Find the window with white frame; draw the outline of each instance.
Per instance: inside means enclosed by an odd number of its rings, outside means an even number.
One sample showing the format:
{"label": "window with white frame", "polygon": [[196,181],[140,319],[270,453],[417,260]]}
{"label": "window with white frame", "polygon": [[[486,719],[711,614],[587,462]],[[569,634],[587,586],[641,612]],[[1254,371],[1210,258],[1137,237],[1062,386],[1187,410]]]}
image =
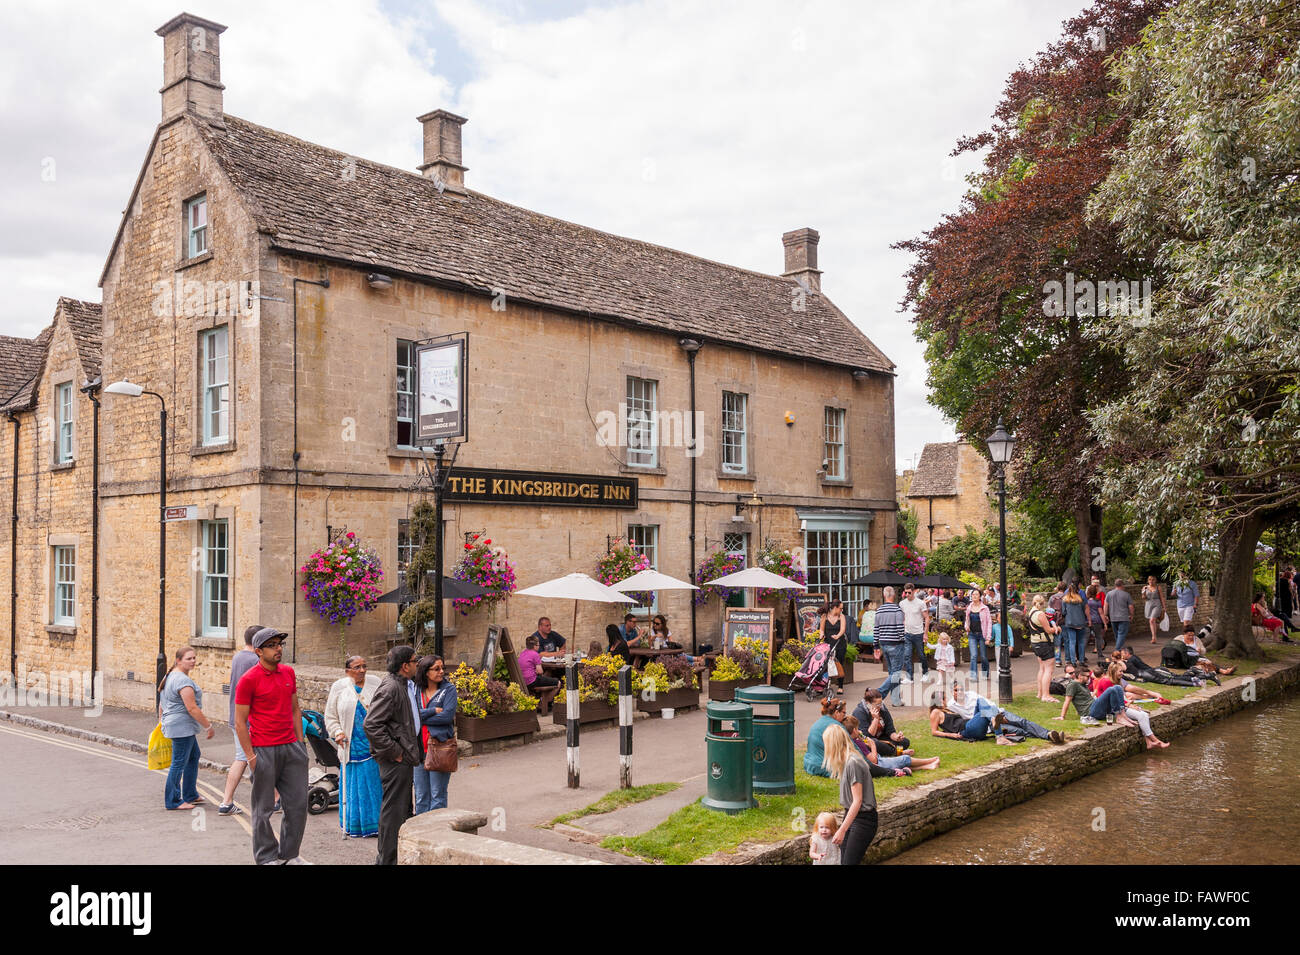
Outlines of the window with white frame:
{"label": "window with white frame", "polygon": [[52,623],[59,626],[76,626],[76,563],[74,546],[54,546],[52,550],[54,581]]}
{"label": "window with white frame", "polygon": [[58,385],[55,390],[55,401],[57,421],[56,446],[56,463],[66,463],[73,461],[73,448],[74,426],[73,418],[74,408],[73,384],[69,382]]}
{"label": "window with white frame", "polygon": [[202,584],[201,633],[206,636],[227,636],[229,626],[229,582],[230,578],[228,520],[201,521],[200,529],[202,550]]}
{"label": "window with white frame", "polygon": [[629,376],[627,380],[627,429],[626,440],[628,465],[639,467],[656,467],[658,463],[657,456],[657,381]]}
{"label": "window with white frame", "polygon": [[398,339],[396,360],[397,434],[397,446],[402,447],[413,447],[413,424],[415,400],[416,354],[414,342]]}
{"label": "window with white frame", "polygon": [[830,599],[842,599],[846,613],[855,618],[866,596],[866,588],[846,586],[847,582],[867,573],[869,560],[869,535],[867,530],[848,529],[844,530],[808,530],[804,534],[808,592],[826,593]]}
{"label": "window with white frame", "polygon": [[194,258],[208,251],[206,193],[186,201],[184,208],[184,223],[186,239],[186,258]]}
{"label": "window with white frame", "polygon": [[[658,525],[628,525],[628,544],[637,553],[646,557],[650,570],[657,570],[658,562]],[[629,605],[629,612],[639,615],[650,615],[658,612],[657,592],[649,608]]]}
{"label": "window with white frame", "polygon": [[202,444],[207,445],[224,443],[230,440],[229,423],[229,326],[222,325],[202,332],[200,338],[202,377]]}
{"label": "window with white frame", "polygon": [[724,392],[722,406],[722,471],[734,473],[744,473],[748,472],[747,451],[747,394]]}
{"label": "window with white frame", "polygon": [[418,547],[418,543],[412,536],[410,532],[410,522],[406,520],[399,520],[398,524],[397,547],[397,568],[399,575],[404,575],[408,566]]}
{"label": "window with white frame", "polygon": [[825,462],[824,477],[829,480],[845,480],[845,409],[826,407],[824,421],[824,456]]}

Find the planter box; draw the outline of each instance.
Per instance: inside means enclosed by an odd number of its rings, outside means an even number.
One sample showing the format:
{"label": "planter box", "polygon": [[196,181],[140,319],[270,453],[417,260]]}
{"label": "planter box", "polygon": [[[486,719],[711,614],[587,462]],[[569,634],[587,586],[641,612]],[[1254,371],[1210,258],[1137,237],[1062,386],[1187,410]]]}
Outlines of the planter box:
{"label": "planter box", "polygon": [[[605,721],[618,721],[618,707],[601,700],[579,702],[579,725]],[[554,703],[552,710],[552,717],[555,724],[562,726],[567,724],[567,703]]]}
{"label": "planter box", "polygon": [[652,700],[645,700],[638,695],[636,701],[636,708],[642,712],[656,713],[665,708],[671,708],[675,710],[682,710],[692,708],[698,708],[700,701],[700,689],[691,687],[685,687],[656,694],[656,698]]}
{"label": "planter box", "polygon": [[845,684],[850,684],[854,682],[855,666],[855,662],[850,662],[846,661],[843,665],[844,671],[844,677],[843,677]]}
{"label": "planter box", "polygon": [[536,711],[484,716],[480,718],[468,717],[458,713],[455,718],[457,734],[460,739],[473,743],[538,732],[540,728]]}
{"label": "planter box", "polygon": [[794,674],[780,674],[773,676],[772,683],[773,686],[783,689],[788,689]]}
{"label": "planter box", "polygon": [[729,681],[717,681],[710,678],[708,691],[710,700],[717,702],[729,702],[733,701],[735,690],[761,684],[765,682],[760,678]]}

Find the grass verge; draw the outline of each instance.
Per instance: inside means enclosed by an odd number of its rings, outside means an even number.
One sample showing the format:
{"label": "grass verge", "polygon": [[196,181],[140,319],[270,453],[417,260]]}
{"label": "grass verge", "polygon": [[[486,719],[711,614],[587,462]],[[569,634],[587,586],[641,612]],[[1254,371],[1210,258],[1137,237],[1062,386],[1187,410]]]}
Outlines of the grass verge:
{"label": "grass verge", "polygon": [[680,788],[680,782],[662,782],[611,791],[587,807],[558,816],[543,828],[548,828],[586,816],[607,813],[623,807],[653,798]]}

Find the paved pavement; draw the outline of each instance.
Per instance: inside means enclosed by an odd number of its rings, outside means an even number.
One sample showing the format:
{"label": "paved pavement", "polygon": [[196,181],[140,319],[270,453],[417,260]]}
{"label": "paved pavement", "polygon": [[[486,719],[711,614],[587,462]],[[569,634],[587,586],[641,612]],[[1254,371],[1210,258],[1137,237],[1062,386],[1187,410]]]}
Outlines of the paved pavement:
{"label": "paved pavement", "polygon": [[[0,777],[0,862],[86,863],[135,862],[252,863],[247,816],[220,818],[212,807],[194,816],[162,809],[163,773],[148,771],[143,754],[25,727],[0,717],[0,758],[5,766],[24,768]],[[581,738],[581,789],[567,789],[564,737],[476,757],[463,757],[450,785],[449,806],[486,812],[491,821],[483,835],[620,862],[628,860],[538,826],[561,814],[587,806],[619,784],[618,735],[613,729],[585,730]],[[585,817],[580,825],[594,832],[628,834],[647,830],[703,793],[705,716],[702,710],[679,712],[675,719],[638,721],[634,730],[633,784],[672,781],[683,783],[680,790],[603,817]],[[9,707],[5,711],[143,745],[156,723],[150,712],[110,708],[95,715],[76,708]],[[345,840],[333,812],[309,817],[303,853],[312,862],[371,863],[374,840]],[[225,777],[215,770],[233,759],[233,733],[220,723],[215,740],[200,740],[203,759],[215,768],[200,770],[201,790],[214,805],[219,800]],[[871,660],[856,665],[857,682],[845,689],[851,709],[867,686],[882,683],[885,672]],[[796,747],[801,746],[809,726],[820,715],[818,704],[796,695]],[[1012,660],[1015,688],[1032,687],[1037,662],[1029,653]],[[893,708],[900,720],[922,714],[920,705]],[[244,782],[237,797],[247,809],[248,784]],[[996,698],[996,670],[986,695]],[[114,838],[86,838],[102,832]]]}

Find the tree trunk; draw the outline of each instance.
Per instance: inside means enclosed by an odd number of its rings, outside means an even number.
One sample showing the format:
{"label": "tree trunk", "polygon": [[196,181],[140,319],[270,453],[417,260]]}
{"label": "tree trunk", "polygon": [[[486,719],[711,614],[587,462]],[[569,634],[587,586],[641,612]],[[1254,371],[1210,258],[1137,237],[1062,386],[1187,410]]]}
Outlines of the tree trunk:
{"label": "tree trunk", "polygon": [[1102,507],[1096,503],[1075,508],[1074,515],[1078,548],[1080,572],[1079,576],[1080,590],[1084,590],[1092,575],[1097,574],[1104,583],[1106,579],[1106,562],[1104,553],[1094,556],[1094,549],[1101,547],[1101,529]]}
{"label": "tree trunk", "polygon": [[1251,625],[1252,583],[1256,545],[1264,528],[1263,518],[1258,515],[1230,522],[1221,535],[1219,544],[1221,564],[1217,588],[1212,640],[1207,644],[1207,652],[1223,652],[1230,658],[1262,658],[1262,651],[1254,638]]}

